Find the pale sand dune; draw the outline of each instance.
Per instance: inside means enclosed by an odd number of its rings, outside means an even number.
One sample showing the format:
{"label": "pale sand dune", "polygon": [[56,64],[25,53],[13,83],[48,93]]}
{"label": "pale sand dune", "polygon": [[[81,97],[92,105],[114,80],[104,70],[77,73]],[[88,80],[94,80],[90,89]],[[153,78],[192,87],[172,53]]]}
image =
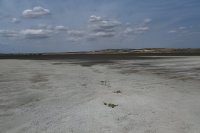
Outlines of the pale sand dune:
{"label": "pale sand dune", "polygon": [[[162,58],[141,60],[127,60],[99,62],[91,63],[91,61],[57,61],[11,60],[0,60],[0,132],[3,133],[200,133],[200,86],[199,77],[200,57],[167,58],[163,57]],[[109,107],[103,103],[110,103],[118,105],[114,108]],[[122,93],[113,93],[118,90]]]}

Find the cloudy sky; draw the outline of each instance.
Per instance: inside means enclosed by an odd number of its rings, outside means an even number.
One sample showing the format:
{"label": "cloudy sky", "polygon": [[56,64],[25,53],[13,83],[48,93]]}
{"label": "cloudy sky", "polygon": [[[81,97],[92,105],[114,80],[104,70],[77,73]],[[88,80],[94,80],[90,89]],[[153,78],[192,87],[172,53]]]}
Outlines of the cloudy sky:
{"label": "cloudy sky", "polygon": [[187,47],[198,48],[200,47],[200,0],[117,0],[0,0],[0,52],[53,52],[94,50],[98,49],[119,48],[171,47],[179,47],[183,48]]}

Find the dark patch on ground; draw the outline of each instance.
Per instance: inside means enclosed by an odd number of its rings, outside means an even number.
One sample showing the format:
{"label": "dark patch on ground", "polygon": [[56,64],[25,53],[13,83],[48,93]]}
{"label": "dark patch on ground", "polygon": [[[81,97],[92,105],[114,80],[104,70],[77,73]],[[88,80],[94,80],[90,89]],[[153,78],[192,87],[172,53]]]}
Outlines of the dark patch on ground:
{"label": "dark patch on ground", "polygon": [[87,86],[87,84],[85,83],[80,85],[86,88]]}
{"label": "dark patch on ground", "polygon": [[119,73],[124,74],[128,74],[137,73],[141,71],[139,70],[129,69],[127,70],[123,70],[119,71]]}
{"label": "dark patch on ground", "polygon": [[34,76],[31,76],[33,77],[29,80],[33,83],[46,82],[48,81],[48,79],[47,75],[42,74],[38,73],[39,74],[35,74]]}
{"label": "dark patch on ground", "polygon": [[52,63],[52,65],[59,65],[70,64],[68,63],[59,62],[57,63]]}
{"label": "dark patch on ground", "polygon": [[29,97],[25,97],[17,99],[18,103],[18,106],[23,106],[31,103],[40,101],[41,99],[41,97],[36,95],[30,95]]}
{"label": "dark patch on ground", "polygon": [[100,65],[109,64],[113,64],[114,62],[115,61],[107,60],[67,60],[67,62],[56,62],[51,64],[54,65],[63,65],[68,64],[79,65],[85,67],[90,67],[94,65]]}
{"label": "dark patch on ground", "polygon": [[19,107],[28,105],[29,106],[33,104],[31,103],[35,103],[41,100],[42,97],[40,95],[34,94],[27,94],[27,96],[23,95],[21,95],[21,96],[17,98],[13,97],[9,100],[6,100],[2,102],[0,102],[0,107],[1,113],[3,116],[7,114],[7,115],[11,115],[13,113],[9,111],[15,108],[18,108]]}
{"label": "dark patch on ground", "polygon": [[[185,81],[186,80],[199,80],[199,78],[198,78],[200,75],[199,76],[198,72],[200,69],[200,68],[193,68],[186,70],[170,69],[166,67],[162,66],[157,66],[152,64],[152,62],[146,63],[141,63],[138,62],[130,64],[125,64],[117,63],[109,67],[112,69],[117,69],[120,74],[127,74],[127,75],[135,73],[142,73],[146,72],[161,76],[171,79],[176,79]],[[197,72],[196,74],[194,73],[188,75],[187,73],[195,72],[193,71]]]}
{"label": "dark patch on ground", "polygon": [[199,70],[200,72],[200,68],[194,68],[194,70]]}
{"label": "dark patch on ground", "polygon": [[92,61],[85,61],[75,62],[77,63],[73,62],[69,64],[76,64],[80,65],[84,67],[90,67],[95,65],[99,65],[112,64],[114,63],[114,61],[106,60],[92,60],[94,61],[90,60]]}

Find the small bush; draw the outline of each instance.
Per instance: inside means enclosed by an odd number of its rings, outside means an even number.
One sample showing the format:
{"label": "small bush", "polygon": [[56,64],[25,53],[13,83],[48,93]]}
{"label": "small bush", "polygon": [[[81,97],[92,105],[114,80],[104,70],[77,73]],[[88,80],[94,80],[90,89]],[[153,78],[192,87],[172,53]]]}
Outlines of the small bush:
{"label": "small bush", "polygon": [[104,101],[104,105],[109,106],[107,107],[116,108],[114,107],[119,106],[111,103],[105,103]]}

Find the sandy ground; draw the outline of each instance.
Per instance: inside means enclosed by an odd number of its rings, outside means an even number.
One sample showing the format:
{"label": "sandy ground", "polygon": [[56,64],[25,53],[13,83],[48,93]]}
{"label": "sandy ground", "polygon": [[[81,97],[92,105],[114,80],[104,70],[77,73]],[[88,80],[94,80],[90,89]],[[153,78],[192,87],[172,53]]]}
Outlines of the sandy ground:
{"label": "sandy ground", "polygon": [[[80,61],[60,60],[48,61],[26,60],[0,60],[0,132],[3,133],[199,133],[200,131],[200,68],[200,57],[176,57],[168,58],[164,57],[145,59],[105,61]],[[118,106],[113,108],[104,104],[113,104]]]}

